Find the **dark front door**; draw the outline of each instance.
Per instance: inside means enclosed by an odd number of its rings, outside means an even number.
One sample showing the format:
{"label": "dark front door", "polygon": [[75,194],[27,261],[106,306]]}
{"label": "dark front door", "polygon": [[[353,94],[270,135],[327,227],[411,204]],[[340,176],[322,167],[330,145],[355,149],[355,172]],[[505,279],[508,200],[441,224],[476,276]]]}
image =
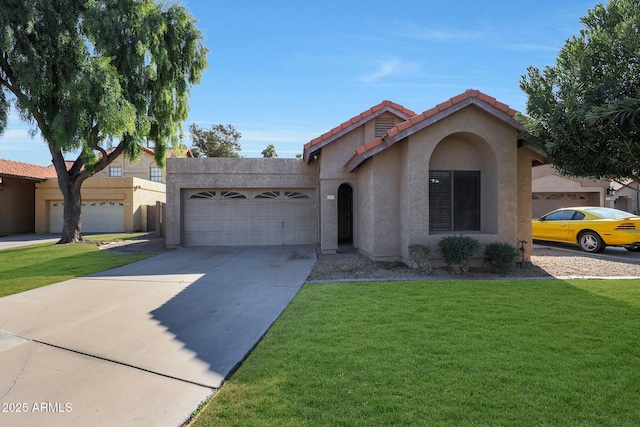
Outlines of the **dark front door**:
{"label": "dark front door", "polygon": [[351,187],[346,184],[341,184],[338,190],[338,243],[353,243],[353,192]]}

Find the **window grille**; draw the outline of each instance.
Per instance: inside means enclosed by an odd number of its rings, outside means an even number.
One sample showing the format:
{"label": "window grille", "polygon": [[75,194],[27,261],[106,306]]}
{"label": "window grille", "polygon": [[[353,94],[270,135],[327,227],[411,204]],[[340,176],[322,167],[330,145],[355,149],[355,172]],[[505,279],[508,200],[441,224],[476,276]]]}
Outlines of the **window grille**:
{"label": "window grille", "polygon": [[111,166],[109,169],[109,177],[122,177],[122,167],[118,166]]}
{"label": "window grille", "polygon": [[150,170],[150,180],[154,182],[162,182],[162,170],[158,167],[151,167]]}

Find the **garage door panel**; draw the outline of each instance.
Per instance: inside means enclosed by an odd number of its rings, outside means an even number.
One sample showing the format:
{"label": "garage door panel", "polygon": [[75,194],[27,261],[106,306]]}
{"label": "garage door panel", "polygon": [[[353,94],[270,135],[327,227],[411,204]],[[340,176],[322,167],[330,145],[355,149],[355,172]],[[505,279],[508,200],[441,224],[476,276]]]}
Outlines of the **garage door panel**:
{"label": "garage door panel", "polygon": [[185,233],[185,239],[186,239],[191,242],[192,245],[201,245],[205,243],[204,238],[205,240],[205,235],[197,233]]}
{"label": "garage door panel", "polygon": [[[89,233],[102,232],[100,233],[119,232],[124,232],[124,225],[125,207],[123,202],[119,201],[87,201],[82,204],[81,211],[81,228],[82,232]],[[63,226],[63,218],[64,204],[61,202],[52,202],[50,206],[50,227],[49,231],[53,233],[61,233]]]}
{"label": "garage door panel", "polygon": [[232,199],[231,203],[236,203],[238,204],[234,207],[234,211],[235,215],[239,216],[250,217],[251,215],[251,205],[246,202],[247,201],[242,200],[234,201]]}
{"label": "garage door panel", "polygon": [[314,224],[313,220],[312,220],[308,218],[304,218],[299,220],[299,227],[303,230],[310,230],[312,229]]}
{"label": "garage door panel", "polygon": [[[211,190],[187,190],[187,195],[206,193],[208,198],[186,198],[183,225],[185,246],[216,245],[250,245],[315,244],[317,240],[315,206],[312,196],[314,190],[305,190],[304,194],[312,195],[305,199],[297,198],[287,198],[286,194],[294,194],[290,191],[280,190],[221,190],[215,189]],[[226,191],[246,194],[248,198],[238,199],[223,199],[222,194]]]}
{"label": "garage door panel", "polygon": [[298,233],[286,233],[285,231],[284,236],[284,245],[297,245],[299,242]]}
{"label": "garage door panel", "polygon": [[301,205],[298,207],[300,216],[301,215],[308,216],[310,217],[313,216],[313,206],[309,204],[303,204],[305,205]]}
{"label": "garage door panel", "polygon": [[229,231],[230,232],[232,228],[240,232],[248,233],[251,229],[251,219],[249,218],[244,219],[242,218],[237,218],[233,221],[233,225]]}
{"label": "garage door panel", "polygon": [[267,219],[266,222],[266,226],[265,228],[270,231],[280,232],[282,229],[282,220],[278,219]]}
{"label": "garage door panel", "polygon": [[220,206],[215,205],[215,203],[210,207],[204,207],[202,208],[206,209],[203,213],[211,210],[215,210],[215,212],[219,215],[233,215],[235,212],[235,207],[227,202],[224,201],[220,203]]}
{"label": "garage door panel", "polygon": [[260,202],[252,205],[251,215],[255,217],[256,216],[277,216],[282,215],[283,211],[282,206],[280,202],[275,202],[264,200],[260,200]]}
{"label": "garage door panel", "polygon": [[283,214],[286,216],[296,216],[298,215],[301,210],[302,212],[301,206],[300,206],[296,203],[297,204],[288,205],[284,205],[283,208]]}

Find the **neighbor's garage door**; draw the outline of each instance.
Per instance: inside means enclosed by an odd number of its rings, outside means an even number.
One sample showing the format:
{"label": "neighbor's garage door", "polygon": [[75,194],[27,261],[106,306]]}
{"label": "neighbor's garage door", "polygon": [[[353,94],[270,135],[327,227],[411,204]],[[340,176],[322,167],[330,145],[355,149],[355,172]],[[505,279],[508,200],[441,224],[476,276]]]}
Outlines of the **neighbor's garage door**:
{"label": "neighbor's garage door", "polygon": [[[119,201],[88,201],[82,203],[81,218],[81,231],[84,233],[97,232],[124,232],[124,203]],[[50,232],[55,233],[61,233],[63,225],[63,202],[52,202],[50,209]]]}
{"label": "neighbor's garage door", "polygon": [[297,245],[314,245],[317,240],[314,190],[281,190],[277,189],[247,190],[242,189],[228,190],[211,189],[213,190],[187,190],[185,194],[186,198],[184,206],[183,225],[184,245],[189,246]]}
{"label": "neighbor's garage door", "polygon": [[575,206],[588,206],[593,204],[590,201],[590,193],[532,193],[532,210],[533,218],[538,218],[556,209]]}

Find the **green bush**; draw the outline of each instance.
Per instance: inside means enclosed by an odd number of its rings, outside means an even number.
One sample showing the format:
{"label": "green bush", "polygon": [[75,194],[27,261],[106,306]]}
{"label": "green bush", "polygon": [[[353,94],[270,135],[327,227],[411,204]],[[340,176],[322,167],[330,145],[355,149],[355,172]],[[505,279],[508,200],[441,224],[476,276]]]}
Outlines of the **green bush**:
{"label": "green bush", "polygon": [[469,236],[448,236],[439,241],[439,245],[443,255],[444,261],[452,272],[458,274],[461,272],[468,272],[469,262],[474,253],[479,249],[480,245],[479,241]]}
{"label": "green bush", "polygon": [[494,272],[502,274],[508,273],[514,268],[519,255],[518,249],[514,246],[507,243],[496,242],[486,245],[484,254],[485,258],[485,262],[489,264]]}
{"label": "green bush", "polygon": [[428,245],[410,244],[408,250],[409,248],[409,255],[410,259],[413,263],[412,267],[418,269],[419,271],[429,273],[431,269],[431,267],[428,261],[428,256],[430,253],[430,249]]}

